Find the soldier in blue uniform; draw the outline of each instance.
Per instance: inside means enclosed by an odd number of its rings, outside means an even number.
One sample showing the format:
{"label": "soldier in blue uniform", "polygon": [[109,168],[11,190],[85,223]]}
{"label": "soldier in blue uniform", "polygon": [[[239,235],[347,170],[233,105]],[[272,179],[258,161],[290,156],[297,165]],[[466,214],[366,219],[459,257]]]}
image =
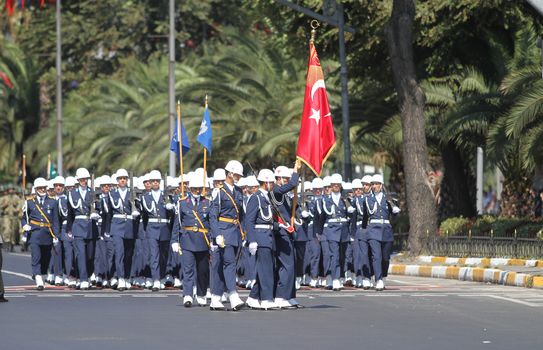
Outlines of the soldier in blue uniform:
{"label": "soldier in blue uniform", "polygon": [[386,276],[388,265],[392,248],[393,240],[393,234],[392,227],[390,223],[390,216],[400,213],[400,208],[392,204],[383,190],[383,177],[379,173],[372,176],[372,193],[366,196],[364,210],[366,210],[368,217],[367,235],[372,257],[372,264],[376,282],[375,287],[377,291],[382,291],[385,287],[383,278]]}
{"label": "soldier in blue uniform", "polygon": [[32,271],[36,284],[37,290],[44,290],[43,276],[47,271],[51,257],[51,253],[52,245],[58,242],[57,237],[60,231],[58,215],[58,204],[55,198],[49,197],[46,192],[47,186],[47,181],[42,178],[37,178],[34,182],[34,187],[37,194],[31,198],[26,200],[23,209],[23,213],[21,222],[26,239],[31,251],[31,261]]}
{"label": "soldier in blue uniform", "polygon": [[309,221],[307,227],[307,233],[310,240],[308,246],[309,273],[311,278],[309,284],[310,287],[314,288],[318,287],[319,270],[319,266],[321,258],[321,244],[318,236],[319,236],[320,221],[322,214],[321,204],[323,192],[323,180],[320,178],[314,178],[311,183],[313,195],[312,199],[310,200],[304,213],[303,211],[301,216],[308,217]]}
{"label": "soldier in blue uniform", "polygon": [[[220,310],[225,308],[221,301],[222,287],[225,286],[232,309],[237,310],[241,309],[245,304],[240,298],[236,290],[236,260],[238,248],[241,244],[243,232],[242,231],[243,213],[242,209],[243,195],[241,190],[236,184],[243,175],[243,165],[238,161],[232,160],[227,163],[225,168],[226,174],[226,179],[223,186],[219,190],[211,205],[210,220],[211,237],[214,245],[218,246],[218,254],[214,256],[217,260],[218,273],[214,274],[210,307],[211,310]],[[216,278],[218,274],[218,281]]]}
{"label": "soldier in blue uniform", "polygon": [[300,184],[299,187],[298,193],[300,193],[300,206],[296,209],[295,228],[294,242],[295,254],[295,267],[296,277],[295,284],[296,290],[300,289],[302,284],[305,282],[304,277],[306,272],[307,262],[307,255],[306,255],[308,243],[311,240],[308,234],[309,230],[309,223],[311,222],[311,218],[307,210],[301,208],[306,208],[306,203],[302,203],[307,199],[302,195],[301,186]]}
{"label": "soldier in blue uniform", "polygon": [[270,193],[270,199],[274,213],[279,224],[279,228],[275,231],[277,274],[275,293],[275,302],[278,307],[288,309],[297,308],[301,305],[296,301],[295,276],[295,255],[293,242],[295,230],[291,223],[292,200],[288,193],[298,186],[299,177],[297,172],[302,164],[297,160],[292,173],[286,166],[280,166],[276,168],[274,174],[276,178],[276,183]]}
{"label": "soldier in blue uniform", "polygon": [[183,302],[185,307],[191,307],[193,303],[193,291],[195,285],[196,287],[196,301],[199,306],[205,306],[207,303],[206,294],[209,284],[209,248],[210,244],[209,229],[209,219],[210,203],[208,199],[201,194],[204,187],[203,177],[196,175],[191,176],[189,183],[190,194],[186,197],[178,202],[174,223],[171,243],[172,249],[175,253],[182,251],[183,269]]}
{"label": "soldier in blue uniform", "polygon": [[109,196],[108,211],[110,223],[110,232],[113,239],[115,250],[115,264],[118,281],[117,290],[124,291],[130,287],[128,280],[130,276],[135,233],[137,226],[133,219],[139,217],[140,213],[136,208],[132,208],[132,204],[130,199],[132,194],[127,187],[128,179],[128,172],[124,169],[119,169],[116,174],[118,187],[116,191],[112,191]]}
{"label": "soldier in blue uniform", "polygon": [[112,239],[110,233],[108,214],[108,207],[110,187],[112,183],[111,179],[108,175],[104,175],[94,181],[99,185],[100,189],[99,199],[96,205],[96,210],[100,217],[97,221],[97,225],[99,237],[96,243],[95,272],[96,278],[96,285],[99,287],[110,287],[110,279],[112,279],[114,275],[114,270],[115,266],[114,261],[114,248]]}
{"label": "soldier in blue uniform", "polygon": [[[52,272],[54,275],[54,285],[59,286],[64,285],[63,274],[62,242],[60,240],[56,240],[57,243],[53,246],[52,257],[50,267],[52,267]],[[54,179],[50,181],[54,189],[54,198],[58,201],[59,217],[58,216],[59,223],[59,227],[62,227],[62,221],[60,209],[61,205],[60,202],[61,198],[66,198],[64,191],[65,180],[63,176],[58,176]],[[59,237],[63,236],[60,232]]]}
{"label": "soldier in blue uniform", "polygon": [[255,282],[253,283],[251,291],[247,300],[247,304],[250,308],[268,310],[279,309],[274,300],[274,256],[275,250],[274,223],[273,213],[269,198],[269,193],[273,190],[275,179],[274,173],[268,169],[261,169],[257,179],[260,184],[259,190],[249,198],[247,205],[247,210],[245,223],[247,230],[247,234],[248,248],[251,255],[256,257],[256,269]]}
{"label": "soldier in blue uniform", "polygon": [[[251,290],[256,278],[256,255],[251,255],[246,242],[246,246],[243,247],[243,263],[244,277],[246,282],[244,286],[245,288]],[[246,213],[248,201],[259,189],[259,183],[255,175],[251,175],[246,178],[247,194],[244,198],[244,213]],[[244,220],[244,231],[247,232]]]}
{"label": "soldier in blue uniform", "polygon": [[174,214],[174,207],[166,193],[160,190],[160,185],[162,177],[159,171],[153,169],[147,177],[150,182],[151,187],[151,191],[144,193],[141,199],[143,221],[146,225],[146,240],[149,247],[149,264],[153,281],[152,290],[156,292],[160,290],[160,280],[166,276],[166,267],[170,242],[172,234],[170,224]]}
{"label": "soldier in blue uniform", "polygon": [[356,279],[355,286],[358,288],[369,289],[373,286],[371,282],[372,272],[369,256],[370,256],[367,233],[367,229],[368,217],[364,210],[365,206],[365,197],[371,193],[371,175],[365,175],[361,180],[357,179],[353,180],[353,188],[355,196],[353,205],[356,209],[355,219],[353,221],[355,228],[354,260]]}
{"label": "soldier in blue uniform", "polygon": [[96,225],[92,222],[100,218],[99,213],[91,212],[91,208],[93,201],[90,188],[88,186],[88,182],[90,175],[87,169],[83,168],[76,169],[76,178],[79,183],[78,187],[68,193],[68,216],[66,232],[73,235],[74,239],[74,248],[77,261],[80,283],[80,289],[85,290],[89,288],[89,274],[91,274],[94,267],[95,244],[97,236]]}
{"label": "soldier in blue uniform", "polygon": [[340,282],[341,270],[341,266],[344,262],[341,259],[342,254],[351,238],[352,232],[350,229],[350,219],[355,210],[342,196],[341,191],[342,178],[340,174],[334,174],[330,177],[331,189],[331,195],[322,199],[323,220],[323,233],[328,243],[328,253],[323,249],[323,255],[328,254],[329,260],[329,264],[327,274],[327,280],[332,279],[332,289],[337,291],[343,288]]}
{"label": "soldier in blue uniform", "polygon": [[[74,266],[74,259],[75,255],[74,250],[74,238],[72,232],[67,232],[68,206],[68,196],[65,194],[58,198],[59,205],[59,219],[61,222],[61,228],[60,239],[61,241],[64,264],[64,284],[71,288],[75,288],[76,284],[76,280],[78,273],[76,266]],[[65,187],[66,193],[70,192],[75,188],[76,182],[75,177],[69,176],[65,180]]]}

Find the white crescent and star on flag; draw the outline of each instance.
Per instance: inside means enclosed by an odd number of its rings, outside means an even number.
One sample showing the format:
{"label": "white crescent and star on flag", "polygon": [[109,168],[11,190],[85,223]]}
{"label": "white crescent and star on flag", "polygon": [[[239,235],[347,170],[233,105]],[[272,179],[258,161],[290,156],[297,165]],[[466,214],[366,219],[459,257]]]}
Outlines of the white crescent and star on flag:
{"label": "white crescent and star on flag", "polygon": [[319,125],[320,119],[325,117],[329,117],[332,115],[329,113],[325,114],[327,115],[321,116],[320,106],[314,106],[320,108],[318,109],[313,108],[314,104],[314,96],[318,89],[323,88],[321,89],[325,89],[325,85],[324,80],[320,79],[320,80],[315,81],[311,89],[311,116],[309,116],[309,119],[313,119],[315,120],[317,125]]}
{"label": "white crescent and star on flag", "polygon": [[201,124],[198,136],[199,136],[206,133],[208,129],[208,127],[207,123],[205,119],[203,119]]}

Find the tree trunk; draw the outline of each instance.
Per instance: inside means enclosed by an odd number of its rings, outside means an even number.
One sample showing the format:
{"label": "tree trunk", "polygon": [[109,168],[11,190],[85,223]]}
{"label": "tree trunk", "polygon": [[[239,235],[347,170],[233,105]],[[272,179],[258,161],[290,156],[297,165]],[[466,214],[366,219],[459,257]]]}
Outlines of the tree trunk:
{"label": "tree trunk", "polygon": [[467,170],[464,162],[460,153],[451,142],[442,148],[442,156],[444,168],[444,175],[441,184],[441,189],[439,209],[439,222],[447,219],[445,218],[462,216],[468,218],[476,216],[475,201],[474,195],[475,193],[475,180]]}
{"label": "tree trunk", "polygon": [[413,22],[415,14],[415,5],[414,0],[394,0],[392,12],[386,31],[395,87],[398,97],[403,136],[403,154],[408,208],[410,224],[409,241],[410,254],[420,254],[423,248],[422,239],[427,233],[433,235],[437,232],[437,212],[432,190],[427,177],[429,169],[425,130],[425,121],[424,112],[425,96],[417,81],[415,71],[412,42]]}
{"label": "tree trunk", "polygon": [[51,98],[49,89],[49,85],[47,79],[44,79],[41,81],[39,93],[40,109],[39,114],[40,118],[39,129],[42,129],[47,127],[49,123],[49,114],[51,106]]}

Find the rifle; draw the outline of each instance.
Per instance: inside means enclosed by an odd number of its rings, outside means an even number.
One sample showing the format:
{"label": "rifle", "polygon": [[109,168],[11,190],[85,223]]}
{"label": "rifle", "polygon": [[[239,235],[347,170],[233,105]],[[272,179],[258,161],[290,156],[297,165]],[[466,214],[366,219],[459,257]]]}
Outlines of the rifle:
{"label": "rifle", "polygon": [[136,201],[134,189],[134,181],[133,172],[130,172],[130,188],[129,186],[130,194],[130,198],[131,212],[133,212],[137,210],[135,202]]}
{"label": "rifle", "polygon": [[96,203],[96,197],[94,188],[95,184],[95,177],[94,172],[91,176],[90,188],[89,192],[91,197],[90,209],[90,213],[91,215],[95,213],[96,209],[95,207]]}
{"label": "rifle", "polygon": [[167,183],[167,174],[165,171],[164,176],[164,180],[163,178],[164,186],[164,202],[165,204],[169,204],[170,203],[170,199],[169,194]]}
{"label": "rifle", "polygon": [[272,209],[273,217],[274,215],[277,219],[278,223],[288,227],[286,229],[289,234],[293,234],[295,230],[294,226],[289,223],[291,222],[286,221],[281,214],[281,213],[274,197],[273,191],[269,191],[268,194],[269,199]]}

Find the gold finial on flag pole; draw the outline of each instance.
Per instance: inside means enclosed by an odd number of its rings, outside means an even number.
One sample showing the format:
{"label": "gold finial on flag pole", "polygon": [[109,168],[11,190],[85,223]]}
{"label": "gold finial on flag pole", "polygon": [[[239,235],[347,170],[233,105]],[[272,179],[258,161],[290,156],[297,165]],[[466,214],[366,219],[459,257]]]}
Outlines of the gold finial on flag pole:
{"label": "gold finial on flag pole", "polygon": [[320,25],[320,23],[316,20],[312,20],[310,23],[311,29],[312,27],[311,33],[311,37],[310,42],[314,42],[316,34],[316,30]]}

